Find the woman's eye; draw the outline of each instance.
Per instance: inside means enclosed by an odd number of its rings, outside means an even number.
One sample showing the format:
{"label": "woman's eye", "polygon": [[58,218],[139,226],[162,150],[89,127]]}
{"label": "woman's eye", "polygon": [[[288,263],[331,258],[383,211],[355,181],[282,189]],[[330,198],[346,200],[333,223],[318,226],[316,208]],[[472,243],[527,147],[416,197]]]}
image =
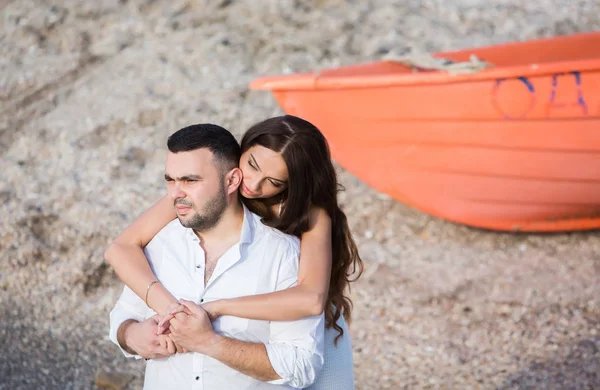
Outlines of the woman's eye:
{"label": "woman's eye", "polygon": [[271,183],[274,187],[279,188],[283,185],[282,184],[271,181]]}
{"label": "woman's eye", "polygon": [[256,168],[252,161],[250,160],[248,160],[248,163],[250,167],[256,170]]}

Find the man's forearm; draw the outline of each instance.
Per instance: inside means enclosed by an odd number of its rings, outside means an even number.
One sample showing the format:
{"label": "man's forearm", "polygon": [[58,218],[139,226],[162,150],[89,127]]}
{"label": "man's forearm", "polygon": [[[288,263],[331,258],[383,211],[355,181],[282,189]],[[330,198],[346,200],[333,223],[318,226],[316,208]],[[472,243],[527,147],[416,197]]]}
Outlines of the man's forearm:
{"label": "man's forearm", "polygon": [[260,343],[251,343],[229,338],[216,334],[214,341],[211,346],[200,352],[211,357],[244,374],[264,382],[282,378],[275,372],[270,361],[264,344]]}
{"label": "man's forearm", "polygon": [[124,350],[130,354],[135,355],[138,353],[129,346],[127,345],[126,340],[126,334],[125,334],[127,330],[132,324],[137,323],[137,321],[132,319],[131,319],[124,321],[119,327],[119,328],[117,332],[117,340],[119,344],[123,349]]}

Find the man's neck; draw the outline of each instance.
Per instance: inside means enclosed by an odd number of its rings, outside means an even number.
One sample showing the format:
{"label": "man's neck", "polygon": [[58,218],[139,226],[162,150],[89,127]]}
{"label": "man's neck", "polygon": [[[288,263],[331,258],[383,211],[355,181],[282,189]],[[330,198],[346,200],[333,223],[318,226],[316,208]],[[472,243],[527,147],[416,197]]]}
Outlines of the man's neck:
{"label": "man's neck", "polygon": [[199,238],[203,244],[213,245],[214,244],[220,242],[224,243],[233,239],[239,239],[244,219],[244,209],[240,201],[235,201],[227,207],[218,223],[212,228],[202,232],[194,230],[194,232]]}

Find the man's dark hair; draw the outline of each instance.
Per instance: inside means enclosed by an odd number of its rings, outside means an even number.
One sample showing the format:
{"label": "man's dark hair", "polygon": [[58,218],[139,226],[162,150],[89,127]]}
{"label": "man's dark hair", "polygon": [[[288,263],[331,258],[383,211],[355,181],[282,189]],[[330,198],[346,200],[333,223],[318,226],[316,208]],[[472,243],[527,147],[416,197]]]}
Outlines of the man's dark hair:
{"label": "man's dark hair", "polygon": [[185,127],[172,134],[167,141],[167,145],[170,152],[176,153],[195,150],[203,148],[210,150],[221,165],[225,172],[238,166],[241,154],[239,144],[233,135],[227,130],[220,126],[212,124],[197,124]]}

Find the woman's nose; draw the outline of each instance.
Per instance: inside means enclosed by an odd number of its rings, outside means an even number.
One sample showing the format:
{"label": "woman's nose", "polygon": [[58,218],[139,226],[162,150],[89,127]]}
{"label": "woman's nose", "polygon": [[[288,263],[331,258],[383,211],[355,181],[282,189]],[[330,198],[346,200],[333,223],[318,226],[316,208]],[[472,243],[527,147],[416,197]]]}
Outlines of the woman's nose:
{"label": "woman's nose", "polygon": [[254,180],[250,180],[249,184],[247,185],[250,190],[254,192],[258,192],[260,188],[260,180],[254,178]]}

